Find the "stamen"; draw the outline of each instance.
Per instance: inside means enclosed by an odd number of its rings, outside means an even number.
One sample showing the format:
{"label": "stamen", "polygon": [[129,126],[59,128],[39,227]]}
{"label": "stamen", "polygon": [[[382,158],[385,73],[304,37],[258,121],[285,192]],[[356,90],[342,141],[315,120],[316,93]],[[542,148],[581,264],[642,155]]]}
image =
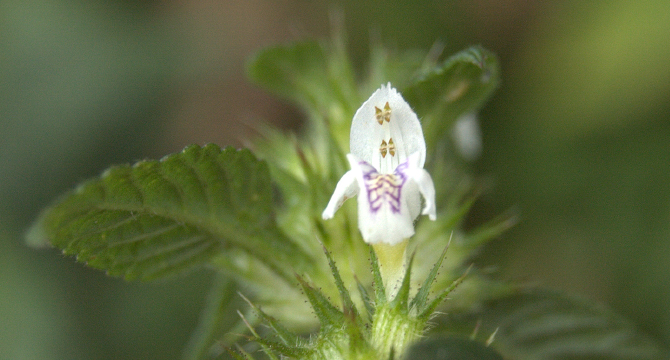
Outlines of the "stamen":
{"label": "stamen", "polygon": [[[387,154],[388,148],[387,144],[385,140],[382,140],[380,147],[380,149],[379,149],[383,159],[386,155]],[[393,155],[395,151],[395,146],[392,151],[392,155]]]}
{"label": "stamen", "polygon": [[389,104],[387,101],[386,103],[383,110],[375,106],[375,115],[377,122],[381,125],[382,125],[384,121],[389,122],[390,122],[391,109]]}
{"label": "stamen", "polygon": [[392,138],[390,138],[388,144],[388,152],[389,152],[391,156],[395,156],[396,151],[396,147],[394,142],[393,142]]}

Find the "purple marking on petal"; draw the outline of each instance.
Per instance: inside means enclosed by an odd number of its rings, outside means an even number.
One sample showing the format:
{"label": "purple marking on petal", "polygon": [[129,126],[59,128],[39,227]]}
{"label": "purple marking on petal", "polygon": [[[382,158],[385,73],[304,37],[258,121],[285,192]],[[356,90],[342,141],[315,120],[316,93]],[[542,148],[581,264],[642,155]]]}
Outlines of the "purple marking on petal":
{"label": "purple marking on petal", "polygon": [[371,213],[375,213],[381,208],[384,203],[387,203],[393,213],[400,213],[401,207],[401,200],[402,188],[407,179],[405,171],[409,165],[407,161],[400,164],[395,170],[393,174],[379,174],[376,169],[365,161],[360,161],[359,164],[363,173],[363,177]]}

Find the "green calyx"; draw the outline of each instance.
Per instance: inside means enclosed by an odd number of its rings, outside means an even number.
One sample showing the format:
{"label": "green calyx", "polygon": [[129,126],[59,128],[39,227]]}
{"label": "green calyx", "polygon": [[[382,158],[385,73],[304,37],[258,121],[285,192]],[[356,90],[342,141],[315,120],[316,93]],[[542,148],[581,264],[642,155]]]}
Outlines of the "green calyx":
{"label": "green calyx", "polygon": [[428,299],[428,294],[446,254],[446,249],[434,265],[432,270],[419,289],[414,292],[410,285],[412,267],[414,256],[410,257],[401,283],[393,297],[388,296],[383,281],[377,256],[371,247],[370,255],[373,278],[372,294],[358,281],[357,286],[365,311],[360,311],[343,280],[330,253],[325,251],[340,298],[341,303],[339,307],[331,302],[328,297],[302,277],[296,276],[320,324],[320,331],[318,335],[308,340],[300,337],[280,325],[278,321],[247,300],[261,321],[271,328],[270,336],[260,336],[250,327],[255,340],[272,360],[286,357],[296,359],[344,360],[365,359],[402,359],[404,350],[420,339],[425,333],[428,321],[433,315],[437,307],[455,287],[463,281],[464,275],[432,299]]}

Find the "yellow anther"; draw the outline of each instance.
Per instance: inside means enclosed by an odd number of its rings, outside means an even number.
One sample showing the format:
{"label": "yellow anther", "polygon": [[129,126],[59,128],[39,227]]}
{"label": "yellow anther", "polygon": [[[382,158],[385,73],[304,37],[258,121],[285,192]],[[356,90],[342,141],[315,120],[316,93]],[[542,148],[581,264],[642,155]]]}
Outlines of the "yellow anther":
{"label": "yellow anther", "polygon": [[375,116],[379,124],[382,125],[384,121],[389,122],[390,122],[391,109],[388,102],[387,101],[383,109],[383,110],[375,106]]}
{"label": "yellow anther", "polygon": [[[388,150],[387,144],[385,140],[382,140],[379,151],[384,159],[386,155]],[[395,151],[394,149],[393,151]]]}
{"label": "yellow anther", "polygon": [[396,152],[396,148],[394,143],[392,139],[393,138],[390,138],[388,144],[388,151],[392,157],[393,156],[394,156]]}

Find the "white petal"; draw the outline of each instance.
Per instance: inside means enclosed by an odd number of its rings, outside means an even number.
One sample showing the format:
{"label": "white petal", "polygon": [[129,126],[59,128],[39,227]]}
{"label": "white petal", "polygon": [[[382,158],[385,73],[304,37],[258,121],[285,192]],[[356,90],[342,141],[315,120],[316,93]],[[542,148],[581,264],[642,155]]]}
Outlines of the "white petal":
{"label": "white petal", "polygon": [[354,173],[350,170],[342,176],[338,183],[334,192],[326,208],[322,214],[322,218],[325,220],[331,219],[336,211],[338,210],[347,199],[355,196],[359,191],[359,187]]}
{"label": "white petal", "polygon": [[[382,85],[358,110],[353,118],[350,136],[350,152],[373,166],[381,173],[390,173],[410,154],[419,152],[419,167],[423,167],[426,152],[423,134],[419,120],[408,104],[390,83],[386,86]],[[384,121],[380,124],[377,120],[376,109],[384,109],[387,102],[390,109],[389,121]],[[392,138],[396,153],[392,155],[388,149],[385,155],[382,151],[382,141],[388,144]]]}
{"label": "white petal", "polygon": [[411,177],[412,181],[416,183],[420,192],[424,199],[425,203],[422,213],[424,215],[428,215],[430,220],[436,220],[435,191],[434,185],[432,179],[427,171],[421,168],[417,168],[419,169],[414,169],[411,173]]}
{"label": "white petal", "polygon": [[[355,155],[349,154],[347,156],[358,181],[360,192],[358,199],[358,225],[364,240],[369,244],[384,243],[393,245],[401,242],[414,234],[413,220],[407,205],[407,193],[410,189],[406,187],[408,182],[406,177],[404,181],[395,175],[387,174],[379,174],[373,166],[359,159]],[[421,196],[415,191],[414,196]]]}
{"label": "white petal", "polygon": [[420,166],[419,165],[419,154],[415,153],[409,156],[406,161],[408,165],[405,172],[411,182],[412,181],[418,187],[418,191],[423,197],[425,201],[424,207],[421,213],[424,215],[428,215],[431,220],[436,220],[435,194],[435,190],[433,181],[429,173]]}

